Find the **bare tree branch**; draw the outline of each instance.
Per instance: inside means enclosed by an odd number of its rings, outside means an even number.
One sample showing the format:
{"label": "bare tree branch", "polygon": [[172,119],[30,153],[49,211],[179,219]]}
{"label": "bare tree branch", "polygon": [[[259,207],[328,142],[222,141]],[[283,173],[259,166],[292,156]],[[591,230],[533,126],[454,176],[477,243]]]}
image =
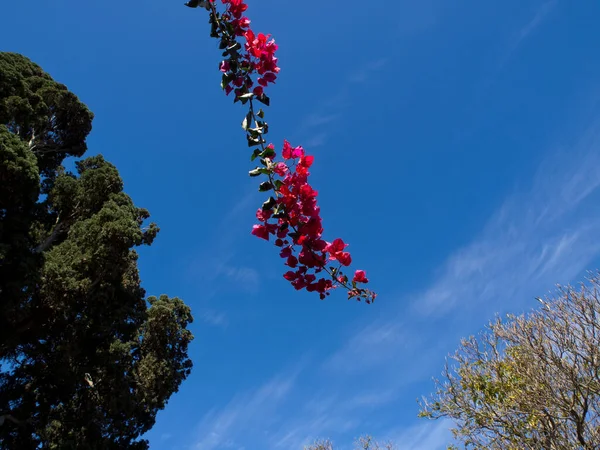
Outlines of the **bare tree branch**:
{"label": "bare tree branch", "polygon": [[489,324],[485,332],[478,336],[463,340],[459,349],[446,364],[443,374],[444,382],[436,380],[436,391],[431,397],[421,402],[421,416],[432,418],[449,417],[455,421],[454,436],[469,449],[517,449],[525,448],[535,450],[600,449],[600,323],[599,278],[597,274],[578,290],[568,287],[560,289],[556,299],[540,300],[541,308],[527,315],[509,317],[505,320],[497,319]]}

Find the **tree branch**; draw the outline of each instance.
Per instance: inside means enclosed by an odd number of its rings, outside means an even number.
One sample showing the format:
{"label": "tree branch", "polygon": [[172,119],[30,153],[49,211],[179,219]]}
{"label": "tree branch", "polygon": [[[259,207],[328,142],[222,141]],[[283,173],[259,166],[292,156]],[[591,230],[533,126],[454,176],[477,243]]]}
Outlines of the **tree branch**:
{"label": "tree branch", "polygon": [[64,231],[64,222],[57,224],[54,228],[51,234],[39,245],[34,249],[34,253],[41,253],[47,250],[54,242],[57,238],[60,233]]}
{"label": "tree branch", "polygon": [[4,425],[5,421],[7,420],[19,426],[24,426],[32,421],[29,419],[23,421],[16,418],[10,414],[2,414],[4,415],[0,415],[0,426]]}

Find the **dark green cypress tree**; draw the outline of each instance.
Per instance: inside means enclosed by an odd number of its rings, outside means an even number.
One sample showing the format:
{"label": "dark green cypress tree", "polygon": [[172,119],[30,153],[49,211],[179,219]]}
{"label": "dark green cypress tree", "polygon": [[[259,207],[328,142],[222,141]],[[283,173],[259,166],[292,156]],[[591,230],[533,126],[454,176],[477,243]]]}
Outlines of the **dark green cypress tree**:
{"label": "dark green cypress tree", "polygon": [[123,191],[123,183],[116,168],[100,155],[76,161],[76,173],[67,172],[63,165],[66,158],[81,158],[86,150],[85,139],[91,130],[92,114],[65,86],[55,81],[38,66],[23,56],[11,53],[0,53],[0,308],[0,449],[145,449],[148,443],[138,438],[153,426],[156,415],[190,372],[192,364],[187,355],[188,345],[193,338],[187,327],[192,320],[190,309],[180,299],[163,296],[146,298],[138,273],[136,246],[151,244],[158,231],[156,224],[145,225],[149,212],[137,207]]}

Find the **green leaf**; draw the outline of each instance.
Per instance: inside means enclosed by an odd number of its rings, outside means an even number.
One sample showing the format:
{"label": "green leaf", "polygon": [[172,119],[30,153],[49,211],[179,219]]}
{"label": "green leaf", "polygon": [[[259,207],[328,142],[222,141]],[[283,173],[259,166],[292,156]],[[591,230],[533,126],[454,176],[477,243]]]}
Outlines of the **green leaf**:
{"label": "green leaf", "polygon": [[255,128],[249,128],[246,130],[253,138],[257,138],[262,134],[259,129]]}
{"label": "green leaf", "polygon": [[264,181],[266,182],[262,182],[259,186],[259,191],[262,192],[268,191],[272,189],[273,187],[273,185],[268,181]]}
{"label": "green leaf", "polygon": [[233,58],[231,59],[238,59],[239,57],[239,52],[237,48],[233,48],[229,49],[226,49],[224,53],[224,57],[225,55],[229,55]]}
{"label": "green leaf", "polygon": [[262,95],[256,97],[258,101],[268,106],[270,105],[270,99],[267,95],[263,93]]}
{"label": "green leaf", "polygon": [[260,156],[261,152],[261,150],[259,149],[255,149],[252,154],[251,157],[251,161],[253,161],[258,157]]}
{"label": "green leaf", "polygon": [[271,210],[277,203],[276,199],[273,197],[269,197],[269,199],[263,203],[262,208],[264,210]]}
{"label": "green leaf", "polygon": [[254,97],[255,95],[255,94],[251,92],[249,93],[244,94],[239,97],[241,99],[246,99]]}
{"label": "green leaf", "polygon": [[251,121],[252,117],[252,113],[249,111],[245,117],[242,123],[242,128],[245,130],[247,130]]}
{"label": "green leaf", "polygon": [[257,114],[258,117],[262,119],[264,119],[264,111],[261,109],[260,108]]}
{"label": "green leaf", "polygon": [[278,207],[272,216],[274,218],[283,218],[286,216],[286,212],[284,208],[282,207]]}
{"label": "green leaf", "polygon": [[268,175],[270,172],[269,170],[264,168],[258,167],[256,167],[256,168],[248,172],[251,177],[255,177],[258,176],[262,174]]}
{"label": "green leaf", "polygon": [[[227,50],[237,50],[241,48],[241,44],[237,41],[231,44],[232,45],[227,46]],[[230,25],[229,22],[228,25]]]}
{"label": "green leaf", "polygon": [[251,129],[253,130],[261,133],[262,134],[267,134],[268,132],[268,125],[266,122],[262,121],[257,121],[257,126]]}
{"label": "green leaf", "polygon": [[221,84],[221,88],[224,89],[226,85],[227,85],[231,82],[234,77],[235,76],[231,73],[224,73],[222,76]]}
{"label": "green leaf", "polygon": [[263,158],[269,158],[274,156],[275,154],[275,153],[274,149],[267,147],[265,150],[260,153],[260,156]]}
{"label": "green leaf", "polygon": [[261,175],[261,169],[262,168],[258,167],[250,171],[249,172],[249,176],[254,177]]}
{"label": "green leaf", "polygon": [[276,180],[275,179],[274,184],[276,190],[280,190],[280,189],[283,185],[284,183],[280,180]]}
{"label": "green leaf", "polygon": [[249,135],[247,135],[248,146],[251,147],[262,144],[261,143],[261,142],[264,143],[264,139],[263,141],[262,138],[258,137],[256,138]]}

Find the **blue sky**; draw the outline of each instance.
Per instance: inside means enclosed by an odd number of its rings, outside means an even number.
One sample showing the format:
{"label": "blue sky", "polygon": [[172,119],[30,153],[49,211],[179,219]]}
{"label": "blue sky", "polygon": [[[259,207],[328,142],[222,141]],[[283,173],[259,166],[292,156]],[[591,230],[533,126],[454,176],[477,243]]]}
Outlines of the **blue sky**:
{"label": "blue sky", "polygon": [[52,2],[9,2],[3,6],[0,50],[24,53],[77,94],[97,114],[89,140],[90,154],[101,153],[117,165],[136,204],[149,209],[162,230],[154,246],[141,251],[140,267],[147,293],[180,296],[194,309],[193,373],[159,416],[155,427],[148,435],[153,449],[253,450],[298,449],[314,438],[329,436],[344,450],[362,433],[396,440],[405,449],[438,450],[448,441],[448,423],[418,420],[416,398],[432,391],[431,377],[440,374],[446,355],[457,347],[460,337],[476,332],[496,313],[527,311],[557,283],[577,282],[598,265],[600,253],[600,115],[599,2],[507,0],[502,2],[419,0],[289,2],[284,0],[249,0],[253,29],[273,34],[279,45],[280,78],[270,92],[273,106],[266,111],[272,138],[279,147],[285,137],[317,156],[311,174],[320,198],[327,238],[343,237],[349,244],[357,268],[365,268],[379,297],[374,305],[346,301],[342,292],[323,301],[304,292],[294,292],[282,277],[283,269],[274,247],[249,235],[261,196],[246,172],[252,168],[240,123],[245,111],[220,92],[216,42],[209,38],[206,12],[184,8],[181,1],[103,2],[56,0]]}

